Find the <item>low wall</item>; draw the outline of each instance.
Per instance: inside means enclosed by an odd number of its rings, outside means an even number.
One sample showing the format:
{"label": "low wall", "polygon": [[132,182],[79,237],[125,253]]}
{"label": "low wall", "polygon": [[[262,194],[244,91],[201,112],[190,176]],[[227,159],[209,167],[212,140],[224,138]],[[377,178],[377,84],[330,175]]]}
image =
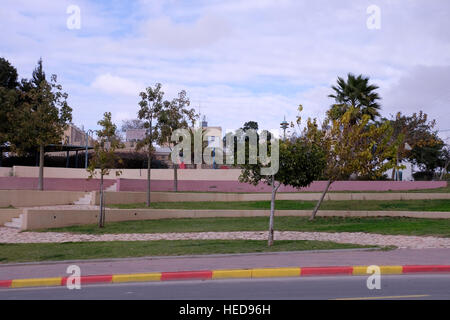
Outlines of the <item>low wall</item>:
{"label": "low wall", "polygon": [[[200,180],[237,181],[240,174],[241,170],[237,169],[178,169],[178,178],[181,180]],[[44,167],[44,173],[45,177],[52,178],[73,178],[86,179],[89,175],[85,168],[68,168]],[[39,171],[39,167],[21,166],[14,166],[12,169],[13,175],[17,177],[38,177]],[[130,179],[147,180],[147,169],[121,169],[121,178]],[[151,174],[152,180],[172,180],[174,176],[174,169],[152,169]],[[116,179],[115,170],[111,170],[111,173],[104,179]]]}
{"label": "low wall", "polygon": [[[123,221],[148,220],[166,219],[189,218],[226,217],[254,217],[269,216],[270,210],[185,210],[139,209],[133,210],[129,209],[127,210],[106,210],[105,223]],[[26,209],[22,215],[22,223],[21,230],[30,230],[61,227],[89,224],[94,224],[98,222],[98,210],[36,210]],[[408,217],[438,219],[445,219],[450,218],[450,212],[418,212],[396,211],[319,211],[318,216],[363,217],[376,217],[380,216],[395,217]],[[311,210],[277,210],[276,216],[301,216],[305,217],[311,215]]]}
{"label": "low wall", "polygon": [[0,167],[0,177],[7,177],[12,175],[12,168],[8,167]]}
{"label": "low wall", "polygon": [[[243,193],[239,194],[229,193],[197,193],[151,192],[151,202],[206,202],[229,201],[259,201],[270,200],[271,195],[267,193]],[[351,200],[377,200],[381,201],[398,200],[419,200],[442,199],[450,199],[450,193],[327,193],[324,200],[332,200],[336,201]],[[146,192],[106,192],[104,197],[106,205],[111,204],[143,203],[146,202]],[[319,200],[321,193],[277,193],[277,200],[288,200],[311,201]],[[91,204],[99,205],[99,192],[95,192],[91,202]]]}
{"label": "low wall", "polygon": [[[330,186],[330,191],[399,191],[440,188],[448,186],[446,181],[336,181]],[[263,183],[261,183],[256,186],[250,184],[237,182],[237,179],[233,181],[203,180],[178,180],[178,191],[219,192],[271,192],[271,187]],[[147,187],[147,180],[127,179],[118,178],[117,191],[146,191]],[[321,192],[326,188],[327,181],[315,181],[309,187],[298,189],[284,185],[279,188],[279,192],[297,192],[301,191],[312,192]],[[173,180],[152,180],[151,191],[174,191],[174,185]]]}
{"label": "low wall", "polygon": [[9,222],[14,218],[18,218],[23,211],[22,209],[0,209],[0,226],[2,226],[5,224],[3,223]]}
{"label": "low wall", "polygon": [[85,195],[85,192],[63,191],[46,191],[24,190],[0,190],[0,207],[6,207],[10,206],[19,207],[50,206],[51,205],[64,205],[73,204],[74,201],[76,201]]}
{"label": "low wall", "polygon": [[[219,192],[271,192],[270,186],[262,183],[255,186],[237,181],[241,171],[237,169],[179,169],[178,174],[178,191]],[[448,186],[446,181],[336,181],[330,186],[330,191],[399,191],[440,188]],[[98,179],[87,182],[88,173],[85,169],[65,168],[54,168],[46,167],[44,171],[44,185],[47,190],[84,190],[88,191],[95,190],[98,185]],[[3,176],[4,182],[0,182],[0,189],[12,189],[7,186],[13,186],[17,189],[34,189],[37,185],[38,167],[13,166],[12,171],[14,177],[7,177]],[[145,191],[147,187],[146,176],[146,169],[123,169],[120,177],[117,181],[119,191]],[[152,169],[151,173],[152,181],[152,191],[173,191],[173,169]],[[327,181],[315,181],[309,187],[298,189],[281,185],[279,192],[296,192],[300,191],[319,192],[325,189]],[[105,177],[105,183],[108,187],[117,180],[113,169],[110,174]],[[1,168],[0,177],[8,172],[12,168]],[[14,179],[20,180],[8,180],[7,178]]]}
{"label": "low wall", "polygon": [[[44,177],[44,190],[63,191],[90,191],[99,190],[100,186],[100,179],[86,179],[64,178],[54,178]],[[38,178],[22,177],[0,177],[0,190],[37,190],[38,186]],[[104,187],[107,188],[113,185],[117,181],[113,180],[104,180]]]}

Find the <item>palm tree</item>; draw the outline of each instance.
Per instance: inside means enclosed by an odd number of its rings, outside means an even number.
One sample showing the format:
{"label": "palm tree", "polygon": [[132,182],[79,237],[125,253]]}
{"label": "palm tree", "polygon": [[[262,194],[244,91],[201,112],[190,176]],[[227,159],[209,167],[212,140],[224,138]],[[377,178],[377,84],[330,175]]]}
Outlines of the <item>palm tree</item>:
{"label": "palm tree", "polygon": [[357,76],[349,73],[346,80],[338,76],[337,86],[331,86],[335,93],[328,96],[331,98],[335,98],[336,104],[332,106],[328,112],[329,119],[335,120],[339,118],[352,106],[358,109],[359,111],[358,117],[362,117],[362,115],[370,115],[371,120],[375,120],[375,118],[380,116],[379,111],[381,107],[377,101],[381,99],[376,91],[379,87],[369,83],[369,77],[365,77],[361,75]]}

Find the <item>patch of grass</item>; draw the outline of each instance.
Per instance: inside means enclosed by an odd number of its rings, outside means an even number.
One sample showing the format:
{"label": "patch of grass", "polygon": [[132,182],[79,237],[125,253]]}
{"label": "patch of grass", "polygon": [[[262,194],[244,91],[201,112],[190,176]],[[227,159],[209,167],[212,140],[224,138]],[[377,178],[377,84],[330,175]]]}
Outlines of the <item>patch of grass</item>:
{"label": "patch of grass", "polygon": [[272,247],[268,249],[266,241],[243,240],[161,240],[157,241],[104,242],[52,243],[28,244],[0,244],[0,263],[43,261],[74,260],[108,258],[142,257],[147,256],[167,256],[236,253],[270,252],[337,249],[364,248],[375,247],[373,246],[363,246],[351,244],[340,244],[331,242],[311,241],[275,241]]}
{"label": "patch of grass", "polygon": [[[399,190],[377,191],[372,190],[362,191],[328,191],[328,193],[450,193],[450,186],[447,187],[431,189],[404,190]],[[211,191],[182,191],[178,193],[212,193],[235,194],[262,194],[257,192],[233,192]],[[321,193],[321,191],[300,191],[296,193]],[[156,193],[158,192],[165,193],[169,192],[170,193],[175,193],[175,191],[151,191]],[[267,194],[270,194],[270,192],[263,192]]]}
{"label": "patch of grass", "polygon": [[[434,200],[401,200],[387,201],[365,200],[337,201],[324,201],[320,210],[341,210],[364,211],[437,211],[450,212],[450,200],[444,199],[436,199]],[[230,210],[245,210],[270,209],[270,201],[250,201],[222,202],[218,201],[212,202],[156,202],[151,204],[151,208],[160,209],[183,209],[187,210],[191,209]],[[276,210],[312,210],[317,202],[313,201],[283,200],[276,200]],[[145,203],[136,203],[132,204],[126,204],[108,205],[112,208],[127,209],[140,209],[147,208]]]}
{"label": "patch of grass", "polygon": [[[429,235],[445,237],[450,237],[450,219],[423,219],[388,217],[364,218],[324,217],[319,216],[312,222],[306,217],[276,217],[274,223],[275,230],[280,231],[338,232],[360,232],[399,235],[415,235],[422,236]],[[249,231],[266,231],[268,227],[268,217],[246,217],[244,218],[212,218],[178,219],[145,220],[141,221],[107,222],[104,228],[100,229],[95,225],[87,225],[41,230],[40,231],[67,232],[89,234],[147,233],[194,232]]]}

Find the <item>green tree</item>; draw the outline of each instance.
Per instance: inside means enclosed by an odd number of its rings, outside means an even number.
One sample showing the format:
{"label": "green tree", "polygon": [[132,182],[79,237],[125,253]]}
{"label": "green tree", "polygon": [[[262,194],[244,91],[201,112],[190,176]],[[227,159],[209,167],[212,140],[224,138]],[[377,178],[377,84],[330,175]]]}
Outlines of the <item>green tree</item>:
{"label": "green tree", "polygon": [[[398,150],[398,162],[408,160],[425,170],[432,173],[438,167],[440,167],[440,156],[442,152],[444,144],[442,140],[438,136],[437,131],[434,129],[437,121],[433,120],[429,121],[427,114],[421,111],[418,113],[414,113],[410,116],[404,115],[400,112],[396,114],[395,119],[388,120],[383,118],[382,121],[389,121],[394,129],[393,134],[393,139],[403,139]],[[396,172],[392,171],[392,180]]]}
{"label": "green tree", "polygon": [[122,121],[121,132],[126,133],[127,130],[134,129],[145,129],[145,126],[143,121],[139,119],[130,119],[128,120],[124,120]]}
{"label": "green tree", "polygon": [[138,112],[138,119],[144,121],[144,126],[147,131],[145,139],[137,143],[136,148],[137,151],[146,148],[148,160],[147,175],[147,195],[146,204],[149,208],[151,201],[151,197],[150,193],[151,187],[151,166],[152,154],[154,150],[153,143],[158,140],[158,132],[155,127],[158,115],[163,106],[163,99],[164,93],[161,89],[161,84],[157,83],[154,88],[148,86],[146,90],[140,93],[141,100],[139,103],[140,110]]}
{"label": "green tree", "polygon": [[242,128],[245,132],[246,131],[250,129],[256,130],[257,132],[258,128],[258,123],[254,121],[247,121],[249,122],[245,122]]}
{"label": "green tree", "polygon": [[[14,120],[14,114],[18,106],[18,76],[16,68],[9,63],[6,59],[0,57],[0,148],[8,143],[14,136],[14,132],[15,126],[12,124]],[[2,153],[0,149],[0,165],[1,167]]]}
{"label": "green tree", "polygon": [[304,135],[310,142],[320,146],[325,153],[327,166],[325,167],[324,174],[328,180],[325,189],[311,215],[311,220],[314,219],[329,188],[334,181],[346,178],[352,174],[376,178],[381,176],[388,170],[396,167],[396,162],[397,150],[401,142],[400,139],[393,141],[392,139],[393,129],[389,122],[381,125],[373,124],[369,124],[370,119],[370,115],[363,115],[361,119],[354,122],[355,116],[359,110],[351,106],[348,111],[340,118],[329,123],[325,122],[323,128],[319,129],[316,121],[308,119],[307,124],[304,130]]}
{"label": "green tree", "polygon": [[[93,178],[98,172],[100,175],[100,209],[98,225],[102,229],[105,224],[104,193],[104,176],[109,174],[112,168],[117,167],[117,163],[121,164],[121,159],[115,153],[116,149],[123,148],[123,145],[116,133],[117,127],[112,122],[110,112],[105,112],[102,120],[98,121],[98,125],[102,126],[100,130],[96,130],[97,139],[94,144],[94,151],[93,156],[89,164],[88,171],[90,174],[89,179]],[[121,170],[115,170],[116,177],[121,174]]]}
{"label": "green tree", "polygon": [[38,189],[43,191],[44,163],[45,145],[60,143],[64,130],[72,119],[72,111],[67,102],[68,94],[62,91],[62,86],[57,83],[57,75],[52,75],[50,81],[47,81],[42,64],[42,59],[40,59],[36,68],[33,73],[33,77],[31,81],[23,80],[21,85],[20,110],[14,114],[16,126],[15,132],[16,136],[13,143],[19,152],[23,152],[38,147],[39,153],[39,178]]}
{"label": "green tree", "polygon": [[442,160],[442,164],[441,169],[442,167],[441,173],[439,179],[442,180],[444,179],[444,175],[448,173],[448,168],[450,164],[450,145],[446,144],[442,151],[442,155],[441,156]]}
{"label": "green tree", "polygon": [[435,173],[438,168],[442,168],[446,170],[448,166],[447,156],[444,142],[436,137],[436,141],[433,143],[428,143],[425,145],[416,145],[411,151],[410,158],[412,163],[417,166],[430,177],[433,178]]}
{"label": "green tree", "polygon": [[[330,98],[334,98],[336,102],[327,113],[328,117],[332,120],[336,120],[343,116],[351,107],[357,108],[358,112],[353,113],[356,119],[360,119],[364,115],[368,115],[371,120],[374,120],[380,116],[379,111],[381,107],[378,102],[380,99],[379,94],[375,92],[379,87],[369,83],[369,78],[361,75],[357,76],[349,73],[346,80],[338,76],[337,85],[331,87],[336,93],[328,95]],[[352,122],[356,121],[354,118]]]}
{"label": "green tree", "polygon": [[282,142],[275,141],[279,144],[279,169],[277,173],[267,176],[261,175],[261,170],[265,165],[258,160],[258,164],[248,164],[240,165],[243,169],[238,181],[249,183],[256,185],[262,181],[272,187],[271,198],[271,203],[269,223],[268,246],[272,246],[274,239],[274,228],[275,202],[278,189],[282,185],[288,185],[297,188],[305,187],[319,177],[325,166],[325,160],[324,153],[319,146],[309,142],[306,139],[296,138],[291,140],[287,140]]}
{"label": "green tree", "polygon": [[[174,145],[172,141],[172,135],[176,129],[188,129],[189,126],[193,127],[198,116],[193,108],[188,108],[190,104],[190,100],[187,96],[186,91],[182,90],[178,95],[178,97],[169,102],[170,101],[164,101],[163,106],[158,113],[158,122],[159,136],[157,141],[159,145],[169,147],[172,152]],[[173,162],[174,176],[174,191],[178,192],[178,177],[177,172],[178,164]]]}

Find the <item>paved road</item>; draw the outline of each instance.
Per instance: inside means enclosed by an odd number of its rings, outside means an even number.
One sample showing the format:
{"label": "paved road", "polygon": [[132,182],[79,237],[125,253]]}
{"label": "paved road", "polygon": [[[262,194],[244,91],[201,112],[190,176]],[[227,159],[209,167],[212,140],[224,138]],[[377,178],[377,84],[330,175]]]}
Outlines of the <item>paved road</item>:
{"label": "paved road", "polygon": [[351,276],[291,278],[234,280],[185,281],[167,282],[95,285],[86,285],[80,290],[69,290],[64,287],[24,289],[6,289],[0,290],[0,300],[13,299],[117,299],[124,300],[131,299],[204,300],[216,299],[249,300],[257,300],[278,299],[282,300],[301,299],[344,299],[348,298],[371,299],[441,299],[450,300],[450,275],[391,275],[381,277],[381,290],[369,290],[366,285],[367,277]]}
{"label": "paved road", "polygon": [[82,275],[94,275],[128,273],[199,270],[222,269],[286,267],[331,266],[374,265],[426,265],[435,264],[450,265],[450,249],[398,249],[389,251],[346,250],[289,252],[282,253],[244,254],[230,254],[176,257],[154,257],[80,261],[51,263],[47,262],[23,264],[0,264],[0,280],[39,277],[52,277],[67,276],[66,270],[69,265],[75,264],[80,266]]}

